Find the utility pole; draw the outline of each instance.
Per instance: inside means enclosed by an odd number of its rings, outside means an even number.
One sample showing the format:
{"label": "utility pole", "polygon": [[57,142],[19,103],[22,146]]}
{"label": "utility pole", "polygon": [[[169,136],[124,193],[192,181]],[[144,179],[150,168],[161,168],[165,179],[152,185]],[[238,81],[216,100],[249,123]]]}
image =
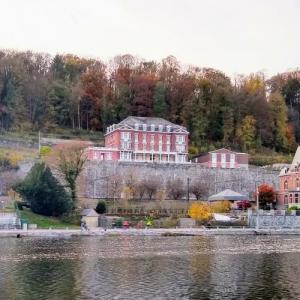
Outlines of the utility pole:
{"label": "utility pole", "polygon": [[39,129],[38,136],[38,145],[39,157],[41,154],[41,136],[40,131]]}
{"label": "utility pole", "polygon": [[187,181],[187,199],[188,203],[190,199],[189,195],[190,181],[191,180],[188,176]]}

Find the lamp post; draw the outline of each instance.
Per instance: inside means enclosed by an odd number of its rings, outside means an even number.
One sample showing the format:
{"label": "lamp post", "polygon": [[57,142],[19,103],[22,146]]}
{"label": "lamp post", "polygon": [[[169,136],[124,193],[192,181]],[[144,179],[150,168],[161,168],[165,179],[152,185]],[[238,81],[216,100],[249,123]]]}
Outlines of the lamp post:
{"label": "lamp post", "polygon": [[190,199],[189,195],[190,181],[191,180],[188,176],[187,181],[187,199],[188,203]]}

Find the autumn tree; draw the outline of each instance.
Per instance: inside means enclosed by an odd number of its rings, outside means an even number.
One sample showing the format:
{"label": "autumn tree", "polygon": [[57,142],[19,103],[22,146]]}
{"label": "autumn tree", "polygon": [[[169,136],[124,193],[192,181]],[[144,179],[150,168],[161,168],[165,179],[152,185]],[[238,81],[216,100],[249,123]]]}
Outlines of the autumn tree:
{"label": "autumn tree", "polygon": [[75,209],[77,204],[77,185],[76,187],[77,180],[82,172],[87,158],[85,152],[85,148],[86,146],[82,143],[76,143],[68,144],[69,143],[59,145],[52,150],[44,159],[48,164],[57,174],[61,179],[69,192],[71,197],[73,209]]}
{"label": "autumn tree", "polygon": [[258,190],[259,204],[263,209],[265,209],[273,206],[275,199],[275,192],[273,187],[267,184],[262,184],[258,186]]}
{"label": "autumn tree", "polygon": [[213,214],[211,208],[208,204],[203,202],[199,203],[194,202],[194,204],[193,202],[189,208],[188,213],[188,214],[191,218],[197,221],[198,223],[203,224],[207,223],[209,221],[213,218]]}
{"label": "autumn tree", "polygon": [[255,129],[256,120],[252,117],[254,116],[246,116],[243,120],[240,128],[237,129],[237,136],[241,144],[242,149],[245,151],[251,150],[254,147],[255,143],[255,137],[256,127]]}
{"label": "autumn tree", "polygon": [[273,125],[274,143],[275,149],[278,151],[284,151],[287,149],[288,145],[287,136],[286,137],[287,131],[287,109],[284,100],[282,96],[279,92],[275,92],[271,94],[270,95],[269,100],[271,108],[274,127]]}

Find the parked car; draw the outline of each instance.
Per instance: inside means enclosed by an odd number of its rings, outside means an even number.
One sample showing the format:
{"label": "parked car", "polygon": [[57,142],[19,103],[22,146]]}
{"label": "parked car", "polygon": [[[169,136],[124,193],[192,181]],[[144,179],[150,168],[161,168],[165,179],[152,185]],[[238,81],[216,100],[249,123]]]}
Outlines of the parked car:
{"label": "parked car", "polygon": [[251,205],[250,201],[246,200],[241,200],[243,201],[238,201],[237,204],[236,203],[238,209],[241,210],[245,210],[251,207]]}

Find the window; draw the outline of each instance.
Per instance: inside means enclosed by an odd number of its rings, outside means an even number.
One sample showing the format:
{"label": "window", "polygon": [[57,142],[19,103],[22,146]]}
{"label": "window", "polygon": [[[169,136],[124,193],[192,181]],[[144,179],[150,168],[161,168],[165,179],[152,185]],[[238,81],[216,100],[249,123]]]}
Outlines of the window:
{"label": "window", "polygon": [[284,190],[288,190],[288,182],[287,179],[284,183]]}
{"label": "window", "polygon": [[212,167],[216,167],[217,163],[217,153],[212,153],[212,158],[211,156],[212,160]]}
{"label": "window", "polygon": [[151,134],[151,138],[150,143],[153,144],[154,144],[154,139],[155,135],[153,134]]}
{"label": "window", "polygon": [[151,124],[151,131],[155,131],[155,125],[153,124]]}
{"label": "window", "polygon": [[137,133],[135,133],[135,143],[137,144],[139,141],[139,134]]}
{"label": "window", "polygon": [[226,155],[227,154],[223,153],[221,155],[221,167],[224,168],[226,167]]}
{"label": "window", "polygon": [[121,160],[131,160],[131,153],[129,152],[121,152],[120,157]]}
{"label": "window", "polygon": [[159,135],[159,151],[162,151],[162,135]]}
{"label": "window", "polygon": [[291,194],[289,194],[289,203],[292,203],[293,201],[293,195]]}
{"label": "window", "polygon": [[130,139],[130,132],[121,132],[121,139],[127,141]]}
{"label": "window", "polygon": [[171,126],[169,125],[166,126],[167,132],[171,132]]}
{"label": "window", "polygon": [[298,195],[300,194],[296,193],[295,196],[295,203],[298,203]]}
{"label": "window", "polygon": [[184,136],[182,135],[177,135],[176,138],[176,142],[181,144],[184,143]]}
{"label": "window", "polygon": [[235,154],[230,154],[230,168],[234,168],[235,166]]}
{"label": "window", "polygon": [[167,135],[167,144],[170,144],[171,136],[169,135]]}

